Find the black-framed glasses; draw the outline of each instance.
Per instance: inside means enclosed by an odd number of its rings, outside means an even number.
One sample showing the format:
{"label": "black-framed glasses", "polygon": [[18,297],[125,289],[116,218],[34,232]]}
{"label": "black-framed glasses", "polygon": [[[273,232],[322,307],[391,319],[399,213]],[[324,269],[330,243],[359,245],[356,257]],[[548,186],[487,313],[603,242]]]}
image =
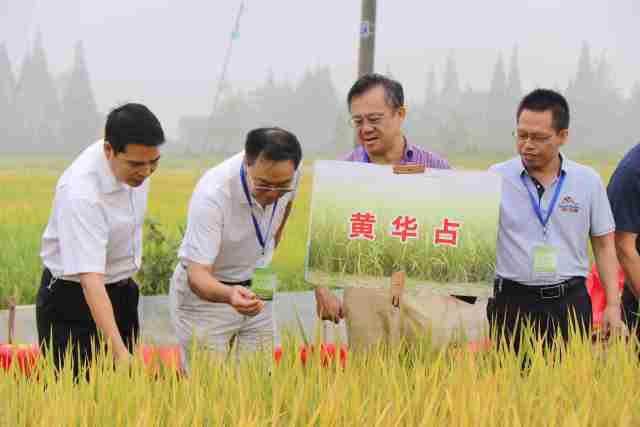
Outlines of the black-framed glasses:
{"label": "black-framed glasses", "polygon": [[534,134],[518,130],[514,130],[512,133],[513,137],[518,141],[516,142],[523,143],[530,142],[534,144],[540,144],[540,145],[548,143],[552,139],[554,135],[550,135]]}
{"label": "black-framed glasses", "polygon": [[253,188],[256,193],[265,193],[273,191],[278,193],[283,194],[294,191],[296,189],[292,186],[281,187],[269,185],[257,185],[254,180],[251,176],[247,174],[247,176],[251,182]]}

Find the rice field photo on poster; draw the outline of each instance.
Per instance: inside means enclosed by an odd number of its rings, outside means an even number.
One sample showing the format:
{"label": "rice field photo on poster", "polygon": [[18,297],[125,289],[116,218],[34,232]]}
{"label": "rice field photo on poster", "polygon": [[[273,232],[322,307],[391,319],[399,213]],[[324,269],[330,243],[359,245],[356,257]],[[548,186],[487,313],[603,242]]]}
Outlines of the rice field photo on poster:
{"label": "rice field photo on poster", "polygon": [[493,172],[427,169],[423,174],[394,174],[391,166],[337,161],[315,161],[311,198],[311,211],[309,238],[305,263],[305,280],[317,286],[356,286],[389,287],[392,272],[403,271],[407,274],[406,289],[417,291],[427,288],[436,293],[486,297],[490,295],[495,269],[495,253],[498,225],[501,188],[501,178]]}

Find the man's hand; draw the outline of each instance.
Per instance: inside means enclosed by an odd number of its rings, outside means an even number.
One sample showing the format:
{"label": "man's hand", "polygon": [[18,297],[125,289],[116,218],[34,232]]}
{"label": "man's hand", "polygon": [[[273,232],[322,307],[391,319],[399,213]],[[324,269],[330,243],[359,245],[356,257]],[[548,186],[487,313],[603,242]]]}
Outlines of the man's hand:
{"label": "man's hand", "polygon": [[259,313],[264,308],[264,302],[258,299],[254,293],[248,289],[242,286],[232,286],[229,290],[229,304],[240,314],[253,317]]}
{"label": "man's hand", "polygon": [[628,336],[628,331],[626,326],[621,318],[621,310],[619,305],[615,304],[611,305],[607,304],[603,313],[602,322],[602,330],[603,336],[616,335]]}
{"label": "man's hand", "polygon": [[342,304],[341,300],[326,288],[316,288],[315,294],[316,298],[317,312],[318,317],[322,320],[329,320],[335,323],[339,323],[340,319],[344,318]]}

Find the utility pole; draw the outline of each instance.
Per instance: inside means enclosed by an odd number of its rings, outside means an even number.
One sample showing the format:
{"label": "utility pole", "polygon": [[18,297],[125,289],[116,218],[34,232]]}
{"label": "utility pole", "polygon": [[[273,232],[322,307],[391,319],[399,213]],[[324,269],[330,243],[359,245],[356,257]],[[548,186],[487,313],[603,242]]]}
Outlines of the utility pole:
{"label": "utility pole", "polygon": [[375,46],[376,24],[376,10],[377,0],[362,0],[361,18],[359,36],[360,34],[358,77],[374,71]]}
{"label": "utility pole", "polygon": [[[370,73],[374,71],[375,48],[376,22],[376,12],[377,0],[362,0],[361,19],[359,33],[360,42],[359,43],[359,53],[358,78],[365,74]],[[354,147],[358,146],[357,134],[354,134]]]}

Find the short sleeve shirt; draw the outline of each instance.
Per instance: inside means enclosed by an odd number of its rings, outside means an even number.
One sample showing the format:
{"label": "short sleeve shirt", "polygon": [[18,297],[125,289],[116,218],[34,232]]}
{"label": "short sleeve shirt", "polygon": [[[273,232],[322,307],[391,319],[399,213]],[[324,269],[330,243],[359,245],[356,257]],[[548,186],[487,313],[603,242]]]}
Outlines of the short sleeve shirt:
{"label": "short sleeve shirt", "polygon": [[[199,181],[193,193],[189,206],[187,228],[178,255],[182,263],[192,262],[213,266],[213,274],[218,280],[230,282],[239,282],[251,279],[258,260],[265,259],[268,263],[274,252],[274,236],[283,221],[287,204],[295,198],[295,192],[286,193],[275,203],[262,208],[252,197],[253,213],[266,243],[264,251],[258,240],[256,231],[251,217],[252,209],[243,190],[240,174],[240,170],[244,160],[244,153],[241,152],[207,171]],[[294,188],[298,187],[301,176],[302,162],[300,164],[294,178]]]}
{"label": "short sleeve shirt", "polygon": [[[613,174],[608,185],[607,190],[616,224],[616,230],[636,234],[640,234],[640,143],[629,151],[620,162]],[[640,246],[638,240],[636,240],[636,246],[640,252]]]}
{"label": "short sleeve shirt", "polygon": [[142,237],[149,187],[148,179],[139,187],[133,188],[118,180],[110,169],[103,147],[105,142],[101,140],[86,148],[65,171],[58,181],[49,220],[42,238],[41,255],[43,263],[51,272],[53,276],[78,283],[80,273],[100,273],[105,275],[105,284],[113,283],[134,275],[141,266],[142,254]]}
{"label": "short sleeve shirt", "polygon": [[[576,276],[586,277],[589,270],[588,241],[590,236],[603,236],[615,230],[613,216],[601,178],[592,168],[573,162],[562,155],[562,173],[565,177],[556,205],[550,217],[545,238],[542,225],[535,212],[527,188],[533,194],[540,206],[543,218],[546,217],[550,204],[560,180],[557,178],[551,186],[545,190],[541,198],[537,196],[535,185],[523,165],[520,156],[493,166],[489,169],[503,176],[503,181],[496,255],[496,276],[508,279],[527,285],[548,285],[557,283]],[[536,278],[533,272],[533,252],[535,247],[549,244],[557,248],[557,273],[554,277]]]}

